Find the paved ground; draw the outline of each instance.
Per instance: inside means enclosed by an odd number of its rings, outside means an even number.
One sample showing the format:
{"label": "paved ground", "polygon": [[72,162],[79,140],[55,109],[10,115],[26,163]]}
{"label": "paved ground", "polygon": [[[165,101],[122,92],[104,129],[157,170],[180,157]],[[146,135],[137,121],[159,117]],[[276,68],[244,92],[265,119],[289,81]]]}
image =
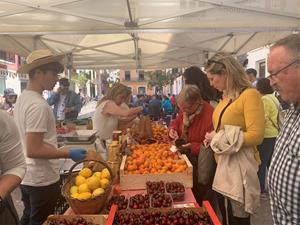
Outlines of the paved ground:
{"label": "paved ground", "polygon": [[[274,225],[272,221],[270,209],[269,200],[267,199],[265,200],[261,200],[261,206],[258,214],[253,216],[251,219],[252,222],[251,225]],[[13,196],[14,203],[17,209],[20,218],[21,214],[22,216],[23,205],[21,199],[20,189],[16,189],[13,193],[12,198]]]}

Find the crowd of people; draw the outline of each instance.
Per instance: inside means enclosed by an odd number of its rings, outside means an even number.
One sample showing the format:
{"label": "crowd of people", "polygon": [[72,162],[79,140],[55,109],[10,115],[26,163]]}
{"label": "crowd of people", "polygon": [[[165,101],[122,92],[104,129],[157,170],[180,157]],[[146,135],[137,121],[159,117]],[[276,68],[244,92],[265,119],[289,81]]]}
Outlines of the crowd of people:
{"label": "crowd of people", "polygon": [[[215,208],[221,212],[223,225],[251,225],[250,216],[258,211],[261,198],[270,198],[272,215],[275,225],[300,225],[300,107],[300,34],[293,34],[275,43],[271,48],[267,58],[269,78],[256,78],[256,71],[252,69],[245,70],[241,64],[229,53],[219,52],[207,60],[203,71],[199,68],[194,66],[187,68],[183,75],[185,85],[178,95],[138,95],[135,99],[127,87],[120,83],[115,83],[98,103],[93,116],[93,125],[98,137],[102,156],[106,160],[106,141],[112,138],[112,131],[129,127],[142,114],[151,116],[152,121],[165,120],[169,130],[169,136],[181,153],[186,154],[193,166],[193,193],[200,206],[203,200],[209,200]],[[75,161],[85,158],[86,149],[57,149],[57,140],[55,128],[56,120],[66,120],[76,118],[82,106],[79,95],[69,90],[69,83],[66,78],[58,79],[58,74],[64,69],[60,61],[63,55],[53,55],[49,50],[36,50],[27,57],[27,63],[20,68],[18,72],[29,73],[29,81],[26,88],[18,98],[12,89],[5,90],[5,103],[1,107],[5,109],[14,107],[14,115],[1,112],[0,123],[5,128],[0,131],[1,142],[0,153],[1,176],[0,181],[0,224],[10,224],[2,221],[18,221],[9,193],[20,184],[23,202],[25,207],[20,223],[24,225],[40,225],[53,210],[59,192],[58,179],[59,181],[58,158],[70,158]],[[46,100],[42,96],[43,90],[52,90],[58,80],[61,87]],[[17,131],[19,135],[11,136],[12,130]],[[202,162],[212,166],[203,168]],[[280,119],[284,113],[284,120]]]}

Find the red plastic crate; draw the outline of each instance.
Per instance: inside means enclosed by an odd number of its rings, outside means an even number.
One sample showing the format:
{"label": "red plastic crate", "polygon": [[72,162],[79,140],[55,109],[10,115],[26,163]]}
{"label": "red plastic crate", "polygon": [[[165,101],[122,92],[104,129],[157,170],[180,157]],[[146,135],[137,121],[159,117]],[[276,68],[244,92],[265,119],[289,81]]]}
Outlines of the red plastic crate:
{"label": "red plastic crate", "polygon": [[[222,225],[219,220],[216,214],[208,201],[204,201],[203,203],[203,207],[197,208],[185,208],[187,209],[196,211],[200,211],[202,210],[207,211],[208,214],[213,224],[214,225]],[[113,223],[114,217],[117,210],[117,206],[115,205],[113,205],[109,213],[106,223],[106,225],[112,225]],[[175,210],[174,208],[161,208],[160,211]],[[148,209],[151,210],[159,210],[157,209]],[[135,212],[137,211],[136,209]],[[129,211],[131,211],[130,209]]]}

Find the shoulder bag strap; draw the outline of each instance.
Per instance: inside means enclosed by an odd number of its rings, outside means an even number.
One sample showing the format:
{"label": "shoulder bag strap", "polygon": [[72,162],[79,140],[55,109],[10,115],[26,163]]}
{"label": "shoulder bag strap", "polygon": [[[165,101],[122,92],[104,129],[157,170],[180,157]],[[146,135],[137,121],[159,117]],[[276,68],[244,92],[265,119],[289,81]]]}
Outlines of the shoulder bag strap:
{"label": "shoulder bag strap", "polygon": [[218,132],[221,124],[221,120],[223,115],[225,111],[233,101],[232,100],[231,98],[225,107],[224,107],[220,114],[217,125],[216,130],[216,132]]}

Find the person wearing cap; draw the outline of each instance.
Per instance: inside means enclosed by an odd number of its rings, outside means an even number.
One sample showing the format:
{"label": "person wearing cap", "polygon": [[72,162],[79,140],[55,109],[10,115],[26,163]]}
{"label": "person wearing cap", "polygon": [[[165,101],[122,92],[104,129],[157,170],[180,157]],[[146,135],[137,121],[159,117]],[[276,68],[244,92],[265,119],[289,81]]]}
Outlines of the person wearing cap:
{"label": "person wearing cap", "polygon": [[17,95],[12,88],[8,88],[4,90],[4,101],[1,105],[0,103],[0,109],[6,110],[8,113],[12,115],[13,111],[14,104],[15,104],[17,99]]}
{"label": "person wearing cap", "polygon": [[69,90],[69,88],[70,84],[68,79],[66,78],[61,78],[59,81],[59,87],[56,92],[53,93],[47,100],[48,104],[52,106],[53,104],[54,106],[53,110],[55,118],[60,121],[66,120],[74,120],[77,118],[78,114],[80,111],[82,106],[82,102],[79,95],[73,91]]}
{"label": "person wearing cap", "polygon": [[74,149],[57,149],[56,121],[52,109],[42,95],[43,90],[52,90],[58,80],[58,74],[64,71],[64,67],[60,62],[64,56],[62,55],[54,55],[48,50],[37,50],[30,53],[26,60],[27,64],[22,65],[17,72],[22,74],[29,73],[29,80],[26,88],[19,97],[16,103],[14,116],[21,138],[22,147],[26,157],[27,171],[21,185],[22,200],[24,204],[24,209],[21,221],[21,225],[40,225],[46,220],[48,215],[53,214],[56,202],[60,195],[59,177],[59,158],[70,158],[75,161],[84,159],[86,155],[86,150],[78,148]]}

